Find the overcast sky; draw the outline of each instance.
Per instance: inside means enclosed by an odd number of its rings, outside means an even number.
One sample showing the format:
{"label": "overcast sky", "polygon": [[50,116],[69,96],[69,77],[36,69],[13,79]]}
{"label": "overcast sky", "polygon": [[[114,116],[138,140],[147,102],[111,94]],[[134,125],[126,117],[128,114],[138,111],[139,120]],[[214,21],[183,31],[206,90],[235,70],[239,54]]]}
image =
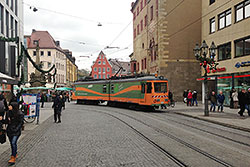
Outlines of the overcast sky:
{"label": "overcast sky", "polygon": [[[52,35],[55,40],[60,40],[62,49],[68,49],[72,51],[75,58],[76,56],[76,63],[80,69],[86,68],[89,69],[101,50],[106,54],[107,58],[116,58],[125,61],[130,61],[129,56],[133,50],[133,44],[132,13],[130,12],[132,0],[24,0],[24,35],[30,35],[33,29],[47,31]],[[121,49],[113,48],[115,49],[104,49],[105,46],[118,47]],[[30,6],[38,8],[38,12],[33,12]],[[97,26],[99,22],[103,25],[101,26]],[[78,57],[81,56],[88,56],[91,58],[83,57]],[[82,42],[86,44],[81,44]]]}

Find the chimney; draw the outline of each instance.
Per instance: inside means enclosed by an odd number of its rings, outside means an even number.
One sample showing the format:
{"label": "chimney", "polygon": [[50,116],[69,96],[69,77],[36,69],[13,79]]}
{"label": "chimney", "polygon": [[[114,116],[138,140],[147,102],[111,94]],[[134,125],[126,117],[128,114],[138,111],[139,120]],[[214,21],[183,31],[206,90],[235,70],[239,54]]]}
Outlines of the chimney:
{"label": "chimney", "polygon": [[59,47],[60,47],[60,41],[56,41],[56,46]]}
{"label": "chimney", "polygon": [[34,29],[32,29],[32,33],[36,32],[36,30]]}

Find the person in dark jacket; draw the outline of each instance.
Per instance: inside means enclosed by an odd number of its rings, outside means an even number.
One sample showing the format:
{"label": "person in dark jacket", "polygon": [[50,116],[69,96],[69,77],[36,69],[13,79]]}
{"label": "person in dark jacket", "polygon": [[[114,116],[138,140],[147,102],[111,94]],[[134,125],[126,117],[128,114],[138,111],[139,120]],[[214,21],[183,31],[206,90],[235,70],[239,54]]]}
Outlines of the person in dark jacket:
{"label": "person in dark jacket", "polygon": [[46,98],[44,93],[42,93],[41,96],[41,108],[44,108],[44,103]]}
{"label": "person in dark jacket", "polygon": [[[63,101],[62,96],[61,94],[59,98],[58,94],[56,94],[56,98],[55,96],[53,103],[52,108],[54,108],[54,122],[56,123],[61,123],[61,112],[63,104]],[[58,119],[58,122],[57,121]]]}
{"label": "person in dark jacket", "polygon": [[238,98],[240,107],[240,111],[237,113],[241,116],[245,116],[243,114],[246,108],[247,100],[247,94],[245,89],[242,89],[240,93],[239,91]]}
{"label": "person in dark jacket", "polygon": [[0,104],[1,102],[0,107],[1,105],[0,110],[0,116],[3,116],[6,110],[7,112],[8,108],[7,102],[2,92],[0,92]]}
{"label": "person in dark jacket", "polygon": [[184,90],[183,95],[183,100],[185,104],[187,101],[188,91],[186,90]]}
{"label": "person in dark jacket", "polygon": [[210,112],[215,112],[216,105],[217,99],[217,97],[214,91],[213,90],[209,98],[211,103]]}
{"label": "person in dark jacket", "polygon": [[197,91],[195,89],[192,93],[192,99],[193,97],[192,101],[192,105],[193,107],[195,102],[197,107],[198,106],[197,97]]}
{"label": "person in dark jacket", "polygon": [[221,90],[217,96],[218,104],[218,113],[220,109],[222,113],[223,112],[223,108],[225,97],[226,96],[224,96],[222,91]]}
{"label": "person in dark jacket", "polygon": [[246,106],[247,104],[248,116],[250,116],[250,88],[248,88],[247,97],[247,103]]}
{"label": "person in dark jacket", "polygon": [[21,134],[23,123],[24,116],[22,112],[19,109],[19,105],[17,102],[13,102],[8,106],[9,110],[6,118],[4,121],[2,116],[0,116],[0,121],[4,122],[3,123],[8,125],[7,128],[7,135],[9,139],[12,151],[10,160],[8,161],[10,165],[11,165],[15,164],[17,155],[17,142]]}

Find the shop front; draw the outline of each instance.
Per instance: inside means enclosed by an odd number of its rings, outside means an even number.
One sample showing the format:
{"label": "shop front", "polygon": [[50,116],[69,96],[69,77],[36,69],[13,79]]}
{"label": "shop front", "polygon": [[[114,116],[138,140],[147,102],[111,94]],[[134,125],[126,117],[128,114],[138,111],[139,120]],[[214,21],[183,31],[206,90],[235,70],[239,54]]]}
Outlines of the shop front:
{"label": "shop front", "polygon": [[11,92],[13,92],[13,85],[17,85],[18,83],[18,81],[11,77],[0,72],[0,92],[4,92],[3,93],[7,99],[8,101],[11,97]]}

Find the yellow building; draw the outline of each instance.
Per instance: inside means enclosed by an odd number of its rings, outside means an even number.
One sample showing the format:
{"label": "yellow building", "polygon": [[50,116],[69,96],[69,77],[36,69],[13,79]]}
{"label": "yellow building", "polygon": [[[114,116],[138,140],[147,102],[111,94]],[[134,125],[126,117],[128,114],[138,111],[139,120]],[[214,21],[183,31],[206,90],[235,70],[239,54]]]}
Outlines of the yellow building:
{"label": "yellow building", "polygon": [[218,61],[219,65],[217,70],[211,71],[209,73],[210,79],[213,86],[217,91],[221,90],[224,92],[226,99],[226,105],[230,105],[230,91],[233,87],[238,91],[243,88],[248,89],[250,86],[250,0],[233,0],[229,1],[221,0],[207,0],[202,2],[202,39],[207,41],[208,46],[213,40],[218,48],[216,59]]}
{"label": "yellow building", "polygon": [[65,53],[67,58],[66,63],[67,68],[66,69],[66,78],[67,86],[71,87],[72,86],[72,82],[73,84],[77,79],[78,68],[76,64],[75,63],[75,59],[76,58],[72,57],[72,52],[68,50],[64,50]]}

